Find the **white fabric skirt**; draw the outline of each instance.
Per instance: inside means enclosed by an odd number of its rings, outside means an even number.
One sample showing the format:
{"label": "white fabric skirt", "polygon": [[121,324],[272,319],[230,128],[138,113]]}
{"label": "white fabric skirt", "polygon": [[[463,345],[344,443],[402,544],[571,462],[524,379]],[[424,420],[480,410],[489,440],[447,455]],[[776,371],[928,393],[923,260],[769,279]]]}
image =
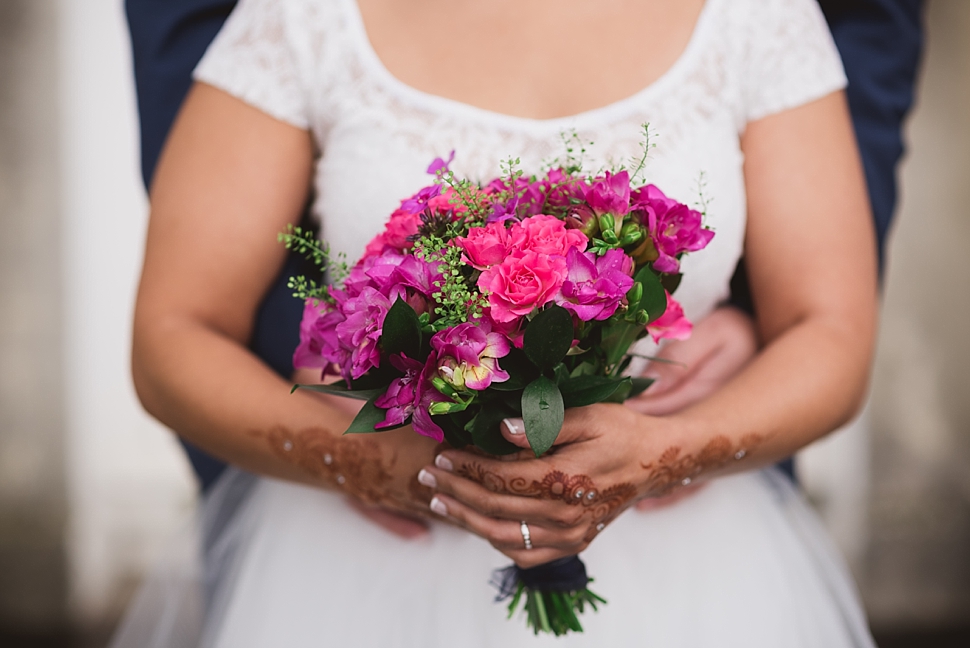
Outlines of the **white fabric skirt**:
{"label": "white fabric skirt", "polygon": [[428,536],[406,541],[381,529],[354,511],[336,494],[229,470],[202,504],[198,523],[179,545],[181,556],[165,562],[143,587],[112,643],[113,648],[145,647],[294,648],[331,646],[397,648],[503,648],[549,646],[671,647],[829,648],[874,646],[851,579],[812,511],[787,478],[772,470],[722,478],[671,507],[648,512],[628,511],[609,526],[582,556],[595,583],[590,587],[609,603],[580,617],[586,633],[558,638],[533,636],[520,616],[507,621],[505,604],[494,603],[495,591],[488,583],[492,571],[510,562],[481,539],[443,524],[434,524]]}

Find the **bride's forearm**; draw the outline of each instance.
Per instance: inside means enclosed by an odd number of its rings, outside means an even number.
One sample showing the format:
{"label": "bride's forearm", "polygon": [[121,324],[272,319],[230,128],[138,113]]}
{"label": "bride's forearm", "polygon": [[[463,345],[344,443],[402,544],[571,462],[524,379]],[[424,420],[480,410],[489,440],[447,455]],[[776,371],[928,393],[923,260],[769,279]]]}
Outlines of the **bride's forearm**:
{"label": "bride's forearm", "polygon": [[[667,432],[643,436],[650,447],[646,455],[657,458],[643,463],[651,493],[657,494],[713,476],[770,465],[788,456],[849,420],[859,408],[864,397],[872,351],[872,329],[864,316],[853,325],[830,318],[814,317],[796,324],[766,347],[743,371],[709,398],[663,421],[661,427]],[[665,447],[657,452],[657,444]]]}
{"label": "bride's forearm", "polygon": [[251,472],[338,490],[369,503],[408,508],[412,477],[434,449],[432,444],[422,452],[422,440],[405,429],[379,436],[343,435],[353,416],[308,392],[290,393],[290,386],[232,339],[200,323],[172,318],[169,322],[136,323],[133,359],[133,373],[138,394],[147,411],[194,445],[215,456]]}

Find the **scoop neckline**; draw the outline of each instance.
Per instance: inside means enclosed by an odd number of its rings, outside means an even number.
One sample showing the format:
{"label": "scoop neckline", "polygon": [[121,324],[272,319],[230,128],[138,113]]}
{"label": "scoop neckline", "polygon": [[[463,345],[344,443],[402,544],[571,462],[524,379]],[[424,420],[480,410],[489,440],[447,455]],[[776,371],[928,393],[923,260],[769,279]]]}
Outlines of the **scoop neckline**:
{"label": "scoop neckline", "polygon": [[357,0],[341,0],[346,9],[354,46],[368,70],[386,87],[409,99],[413,103],[441,113],[452,112],[471,118],[503,126],[521,129],[557,129],[602,123],[631,111],[640,104],[678,82],[701,52],[703,43],[712,23],[713,7],[719,0],[705,0],[685,47],[672,64],[654,81],[632,94],[608,104],[570,115],[550,118],[529,118],[495,111],[419,89],[402,81],[387,68],[370,41],[365,22]]}

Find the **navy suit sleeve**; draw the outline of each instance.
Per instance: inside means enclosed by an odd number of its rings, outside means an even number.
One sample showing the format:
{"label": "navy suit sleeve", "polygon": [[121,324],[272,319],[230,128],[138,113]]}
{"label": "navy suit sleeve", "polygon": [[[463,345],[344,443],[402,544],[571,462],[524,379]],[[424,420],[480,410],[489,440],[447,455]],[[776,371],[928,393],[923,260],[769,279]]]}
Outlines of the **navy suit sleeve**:
{"label": "navy suit sleeve", "polygon": [[[145,187],[150,187],[160,153],[176,115],[192,83],[192,72],[236,4],[236,0],[126,0],[125,6],[131,37],[141,136],[141,162]],[[299,341],[299,326],[303,307],[286,286],[287,278],[294,274],[314,274],[297,256],[289,255],[283,269],[267,293],[258,311],[250,346],[254,353],[281,376],[288,378],[292,373],[292,354]],[[225,468],[224,464],[183,441],[186,451],[204,490],[214,482]]]}
{"label": "navy suit sleeve", "polygon": [[896,168],[904,150],[902,131],[903,123],[913,104],[915,84],[923,49],[923,0],[823,0],[821,4],[843,60],[848,80],[847,95],[865,171],[878,239],[880,263],[882,269],[887,236],[895,210],[897,194]]}

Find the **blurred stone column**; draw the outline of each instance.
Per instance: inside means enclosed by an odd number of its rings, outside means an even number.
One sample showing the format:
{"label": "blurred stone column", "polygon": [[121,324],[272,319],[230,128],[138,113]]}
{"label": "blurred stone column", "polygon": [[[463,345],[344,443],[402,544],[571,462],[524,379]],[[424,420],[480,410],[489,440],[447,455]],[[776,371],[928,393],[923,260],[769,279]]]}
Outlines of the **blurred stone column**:
{"label": "blurred stone column", "polygon": [[63,542],[66,519],[64,465],[64,439],[65,433],[62,334],[64,318],[59,207],[56,10],[50,0],[3,0],[0,4],[0,627],[17,632],[59,629],[66,624],[66,568]]}

